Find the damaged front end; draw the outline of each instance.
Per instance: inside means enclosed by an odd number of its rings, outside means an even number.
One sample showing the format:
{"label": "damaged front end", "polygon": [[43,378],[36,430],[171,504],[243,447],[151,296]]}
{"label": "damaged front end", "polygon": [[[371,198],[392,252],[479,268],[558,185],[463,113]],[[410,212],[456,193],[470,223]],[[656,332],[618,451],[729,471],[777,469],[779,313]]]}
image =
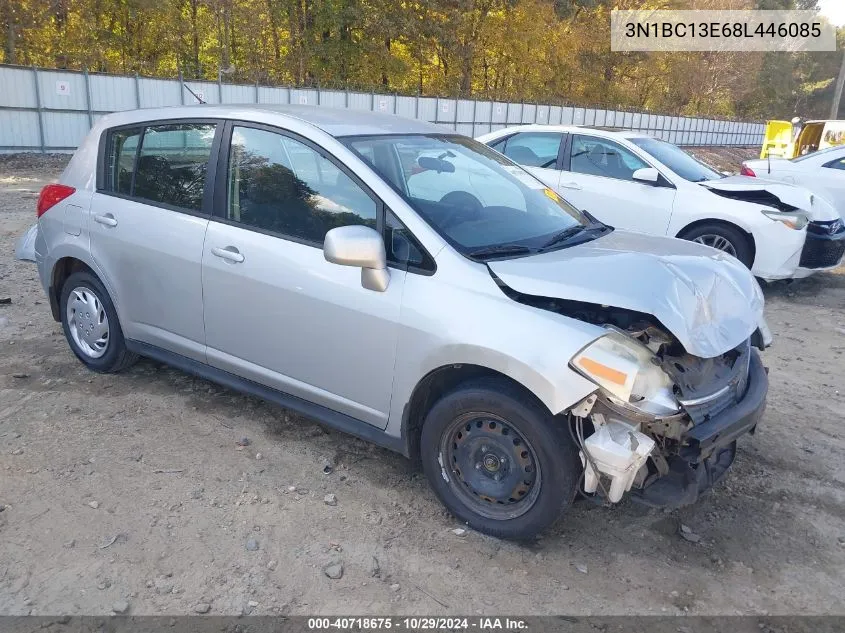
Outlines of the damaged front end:
{"label": "damaged front end", "polygon": [[[611,502],[618,502],[624,492],[631,491],[634,499],[653,506],[676,507],[690,504],[722,478],[733,463],[736,453],[736,441],[739,436],[754,432],[765,407],[768,379],[757,351],[748,340],[717,358],[703,359],[687,354],[680,345],[664,332],[652,326],[616,336],[630,336],[653,354],[648,362],[668,377],[676,409],[670,410],[666,393],[655,390],[643,394],[632,391],[627,403],[603,387],[571,411],[585,471],[584,492],[597,494]],[[592,357],[582,353],[572,360],[575,369]]]}
{"label": "damaged front end", "polygon": [[735,460],[737,437],[754,431],[763,413],[768,386],[767,373],[757,352],[772,341],[765,324],[734,348],[709,359],[689,354],[679,340],[652,316],[629,310],[574,301],[528,296],[512,290],[500,281],[500,287],[514,300],[606,327],[608,331],[571,358],[570,366],[600,388],[568,411],[584,469],[583,492],[616,503],[629,491],[634,499],[652,506],[677,507],[690,504],[722,478]]}

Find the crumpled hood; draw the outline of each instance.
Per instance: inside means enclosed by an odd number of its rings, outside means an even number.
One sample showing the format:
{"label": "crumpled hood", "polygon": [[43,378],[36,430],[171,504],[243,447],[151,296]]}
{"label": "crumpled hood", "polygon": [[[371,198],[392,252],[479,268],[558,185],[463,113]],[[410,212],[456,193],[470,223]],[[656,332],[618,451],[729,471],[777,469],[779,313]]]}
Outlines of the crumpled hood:
{"label": "crumpled hood", "polygon": [[816,195],[807,188],[766,179],[764,173],[761,177],[737,176],[732,176],[721,179],[698,183],[703,187],[713,190],[733,193],[765,191],[776,197],[782,202],[807,212],[811,220],[820,221],[827,221],[837,219],[839,215],[829,201],[820,196]]}
{"label": "crumpled hood", "polygon": [[616,230],[608,235],[584,244],[521,258],[488,262],[489,268],[510,288],[524,294],[585,302],[633,310],[654,316],[675,336],[689,353],[704,358],[715,357],[739,345],[755,331],[762,317],[764,300],[759,286],[749,271],[737,260],[711,248],[685,241]]}

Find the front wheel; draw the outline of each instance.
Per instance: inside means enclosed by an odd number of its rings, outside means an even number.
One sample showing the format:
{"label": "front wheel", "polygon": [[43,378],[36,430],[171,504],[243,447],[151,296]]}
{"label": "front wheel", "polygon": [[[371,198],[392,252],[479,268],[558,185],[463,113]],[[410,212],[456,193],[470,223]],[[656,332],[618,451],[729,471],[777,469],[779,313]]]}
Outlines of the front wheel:
{"label": "front wheel", "polygon": [[456,517],[478,531],[498,537],[513,539],[530,539],[551,525],[573,501],[581,468],[578,454],[564,421],[554,418],[537,403],[506,380],[484,379],[467,383],[440,399],[427,414],[421,435],[421,456],[423,468],[431,485],[442,502]]}
{"label": "front wheel", "polygon": [[734,257],[750,269],[753,263],[753,251],[748,239],[740,229],[724,224],[713,223],[700,225],[681,235],[681,238],[720,250]]}

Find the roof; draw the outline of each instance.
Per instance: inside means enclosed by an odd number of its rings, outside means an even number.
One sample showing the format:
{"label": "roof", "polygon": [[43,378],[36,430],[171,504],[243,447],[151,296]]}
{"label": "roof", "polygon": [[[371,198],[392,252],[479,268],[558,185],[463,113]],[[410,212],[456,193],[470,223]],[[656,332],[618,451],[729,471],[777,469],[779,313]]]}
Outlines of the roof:
{"label": "roof", "polygon": [[598,136],[606,137],[610,138],[614,137],[631,138],[651,138],[651,135],[645,132],[602,126],[576,125],[558,125],[536,124],[527,124],[529,125],[512,126],[479,136],[478,139],[484,139],[485,141],[518,131],[524,132],[531,131],[553,132],[566,133],[577,133],[580,131],[589,131],[594,133]]}
{"label": "roof", "polygon": [[423,133],[444,133],[444,129],[433,124],[392,114],[362,110],[291,104],[292,105],[258,105],[246,106],[254,109],[267,110],[301,119],[312,124],[333,136]]}
{"label": "roof", "polygon": [[359,135],[412,134],[426,134],[447,132],[444,128],[425,122],[386,113],[351,109],[343,109],[312,105],[244,104],[221,105],[205,104],[126,111],[109,115],[110,124],[117,124],[139,122],[146,120],[189,117],[196,118],[206,117],[217,118],[237,117],[242,119],[251,112],[258,114],[271,113],[304,121],[335,137]]}

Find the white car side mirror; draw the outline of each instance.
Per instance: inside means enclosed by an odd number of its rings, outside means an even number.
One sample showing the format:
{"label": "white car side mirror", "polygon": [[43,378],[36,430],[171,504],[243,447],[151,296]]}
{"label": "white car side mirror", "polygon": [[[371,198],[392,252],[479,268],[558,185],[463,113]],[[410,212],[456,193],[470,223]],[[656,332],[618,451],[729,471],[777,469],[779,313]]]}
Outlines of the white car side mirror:
{"label": "white car side mirror", "polygon": [[372,228],[360,225],[353,225],[335,228],[327,232],[324,241],[323,251],[325,260],[339,265],[361,267],[361,283],[364,288],[375,291],[384,292],[388,287],[390,276],[386,266],[386,255],[384,242],[380,234]]}
{"label": "white car side mirror", "polygon": [[659,177],[659,173],[657,169],[651,167],[641,168],[634,171],[631,178],[635,181],[647,184],[657,184]]}

